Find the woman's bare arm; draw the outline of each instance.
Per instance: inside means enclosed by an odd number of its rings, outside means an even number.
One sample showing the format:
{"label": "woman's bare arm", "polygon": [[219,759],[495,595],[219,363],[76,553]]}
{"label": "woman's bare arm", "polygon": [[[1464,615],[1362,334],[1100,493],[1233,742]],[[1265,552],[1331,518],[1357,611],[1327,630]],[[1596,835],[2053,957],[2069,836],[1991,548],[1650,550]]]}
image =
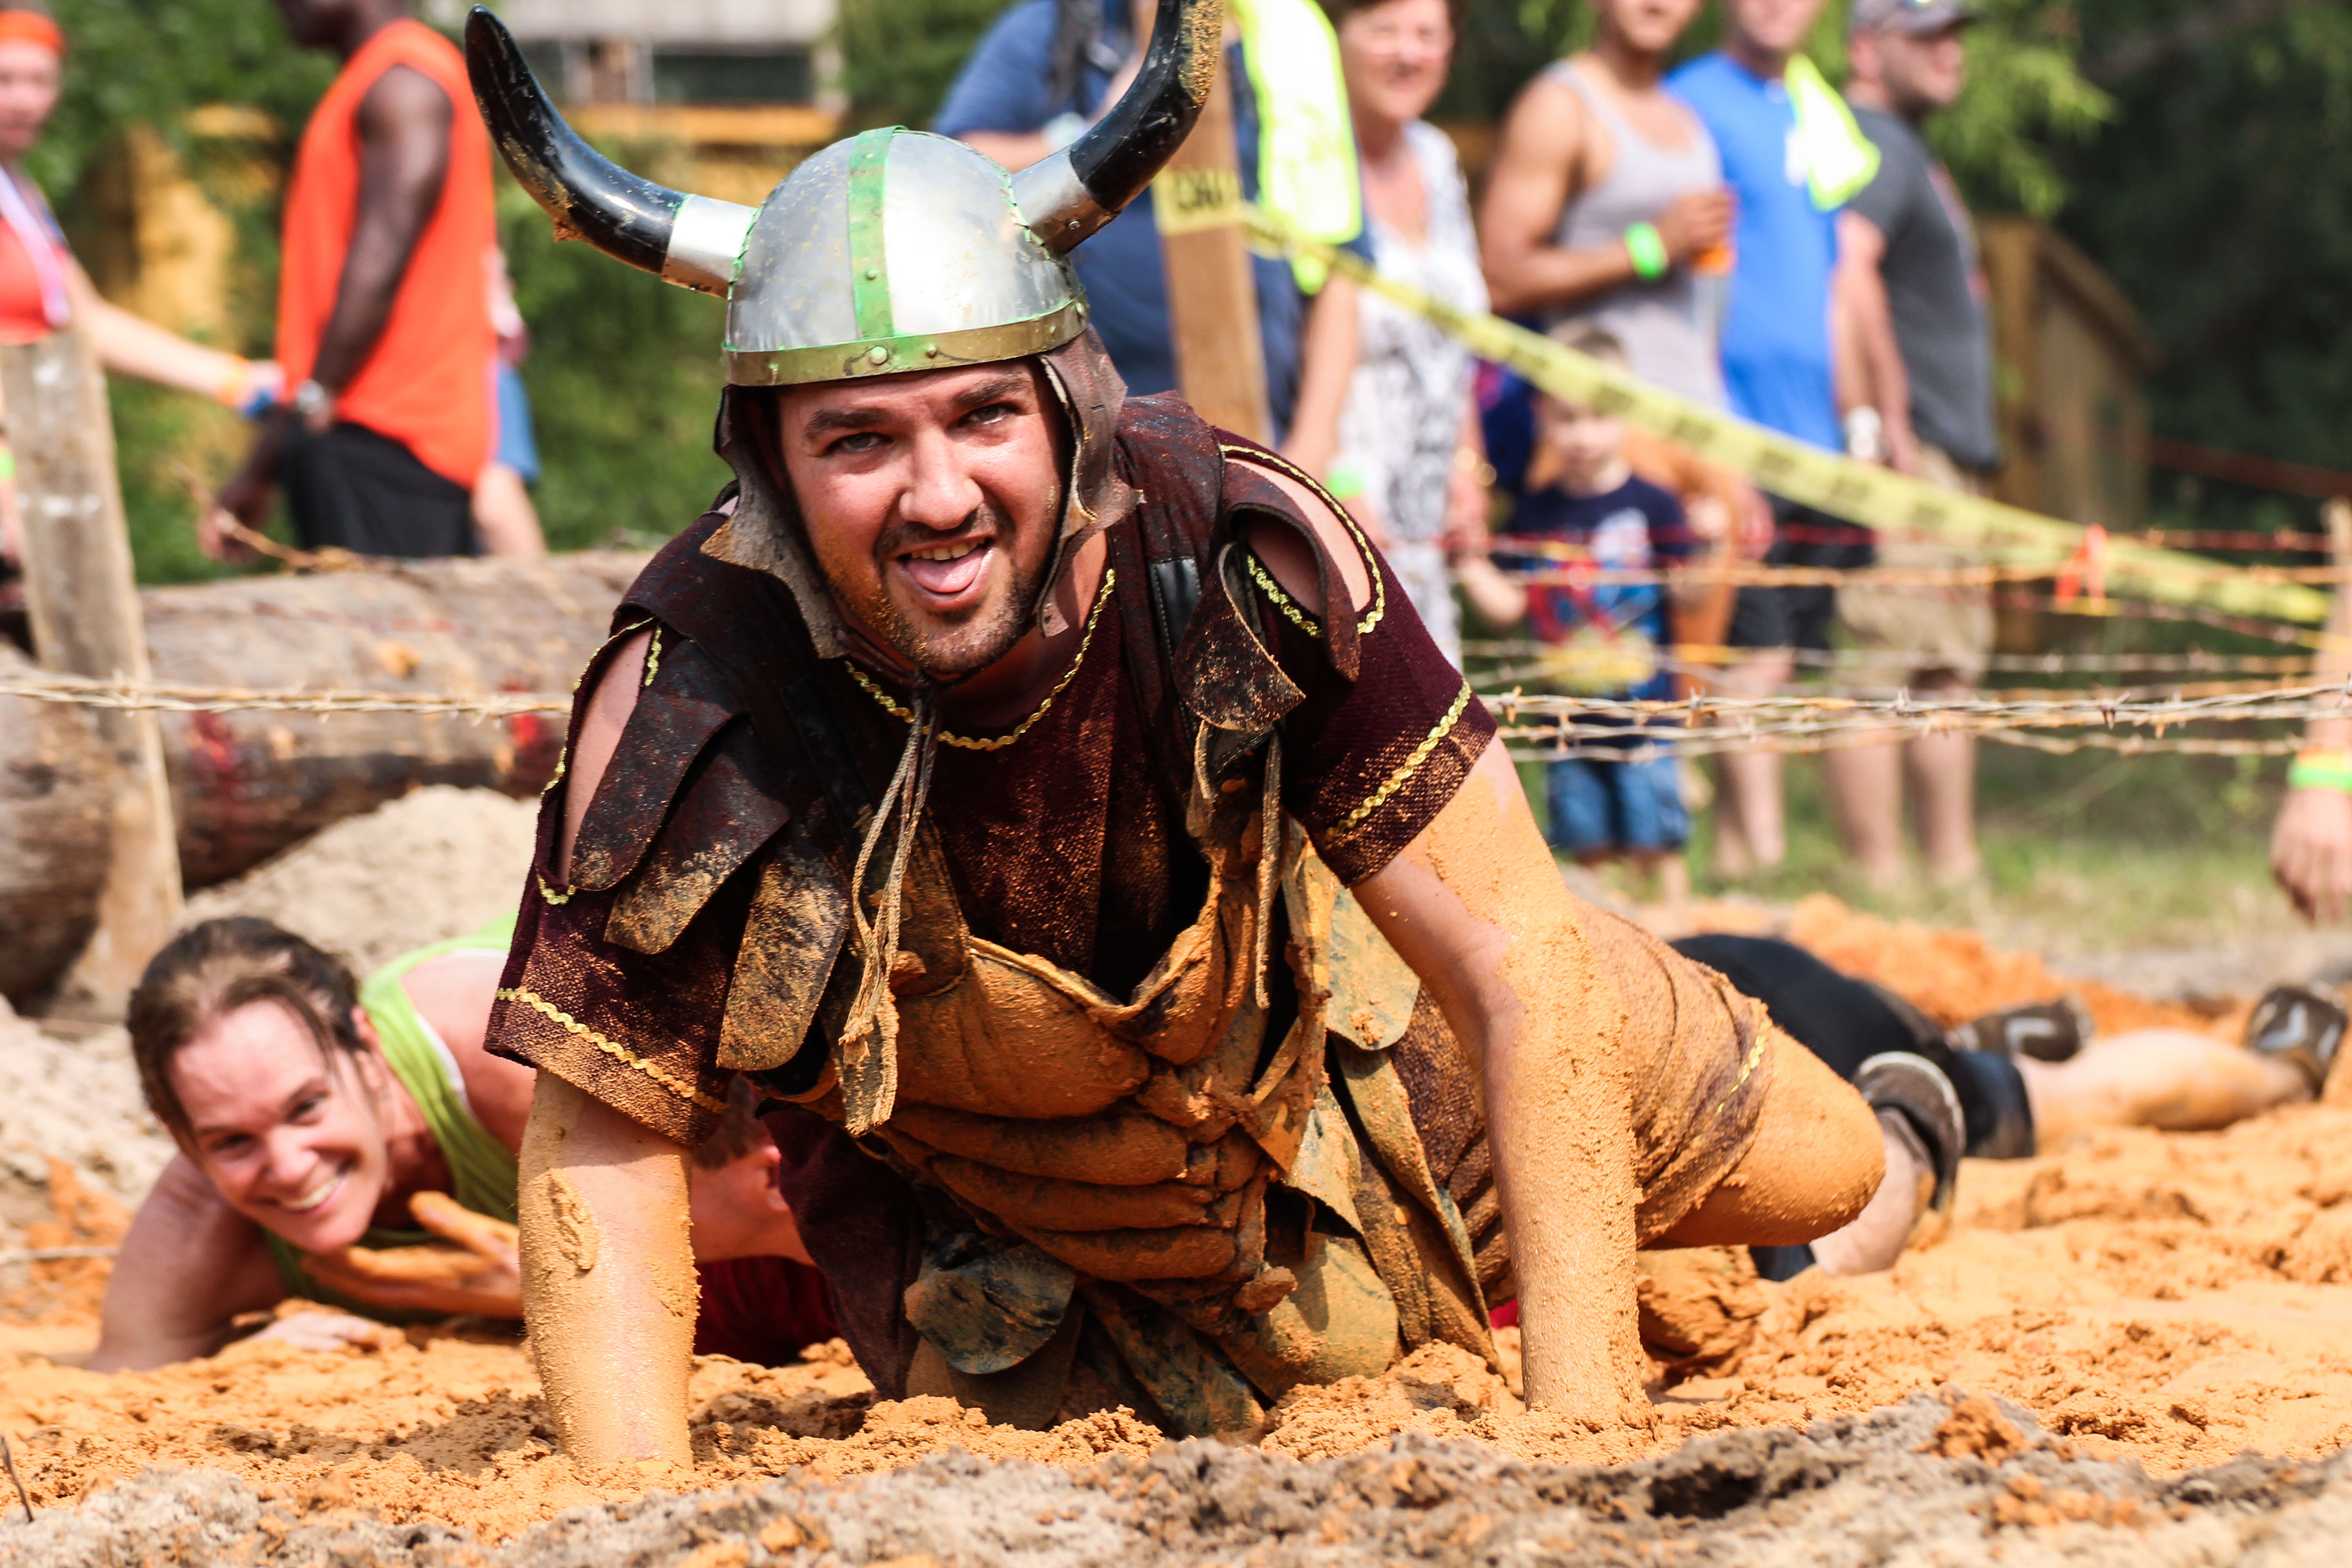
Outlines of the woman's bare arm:
{"label": "woman's bare arm", "polygon": [[116,1258],[103,1304],[100,1342],[89,1363],[95,1372],[136,1371],[215,1352],[227,1340],[235,1317],[275,1306],[286,1294],[256,1224],[231,1209],[186,1154],[171,1161],[139,1209]]}

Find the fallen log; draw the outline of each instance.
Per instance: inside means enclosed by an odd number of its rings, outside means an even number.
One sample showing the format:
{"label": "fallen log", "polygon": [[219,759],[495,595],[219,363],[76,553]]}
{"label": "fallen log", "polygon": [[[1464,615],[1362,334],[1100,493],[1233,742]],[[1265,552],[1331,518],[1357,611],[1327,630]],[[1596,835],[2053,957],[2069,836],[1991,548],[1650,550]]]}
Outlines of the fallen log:
{"label": "fallen log", "polygon": [[[108,864],[110,792],[94,717],[85,710],[19,698],[0,697],[0,996],[21,999],[46,986],[80,951],[95,928],[99,900]],[[0,642],[0,680],[33,674],[32,660],[11,643]]]}
{"label": "fallen log", "polygon": [[[634,552],[588,552],[536,561],[454,560],[398,563],[371,570],[258,577],[145,591],[142,595],[154,680],[165,686],[468,695],[567,692],[604,635],[613,607],[646,559]],[[527,713],[492,719],[437,713],[311,713],[227,710],[162,714],[163,739],[184,878],[191,889],[231,879],[322,827],[430,783],[495,788],[520,798],[539,791],[553,774],[565,731],[562,713]],[[104,862],[103,826],[79,826],[104,781],[86,712],[68,705],[0,698],[0,993],[18,1000],[37,993],[88,935]]]}

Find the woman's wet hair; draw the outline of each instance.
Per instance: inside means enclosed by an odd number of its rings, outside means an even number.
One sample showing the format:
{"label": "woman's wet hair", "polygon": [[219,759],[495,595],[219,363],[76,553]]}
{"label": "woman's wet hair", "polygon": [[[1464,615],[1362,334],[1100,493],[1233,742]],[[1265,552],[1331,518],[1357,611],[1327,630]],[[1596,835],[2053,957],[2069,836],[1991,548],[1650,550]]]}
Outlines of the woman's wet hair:
{"label": "woman's wet hair", "polygon": [[275,1002],[290,1012],[311,1036],[331,1072],[341,1067],[336,1050],[357,1055],[368,1048],[354,1025],[358,984],[347,964],[299,936],[258,917],[234,917],[204,921],[178,934],[152,958],[130,1000],[126,1022],[146,1104],[163,1125],[184,1142],[191,1135],[187,1116],[170,1078],[169,1066],[180,1050],[212,1025],[255,1002]]}

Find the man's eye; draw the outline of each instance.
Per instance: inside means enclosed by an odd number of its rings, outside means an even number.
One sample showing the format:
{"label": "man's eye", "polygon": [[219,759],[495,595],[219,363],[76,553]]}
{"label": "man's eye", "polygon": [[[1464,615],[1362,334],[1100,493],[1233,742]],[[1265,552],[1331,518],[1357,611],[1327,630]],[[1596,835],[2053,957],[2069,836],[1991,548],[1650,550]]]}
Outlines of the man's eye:
{"label": "man's eye", "polygon": [[312,1096],[299,1101],[292,1109],[289,1120],[299,1122],[314,1120],[325,1103],[325,1096]]}
{"label": "man's eye", "polygon": [[966,416],[967,423],[985,425],[998,423],[1015,416],[1020,411],[1011,403],[995,403],[975,409]]}
{"label": "man's eye", "polygon": [[222,1139],[207,1146],[206,1152],[209,1156],[217,1161],[234,1157],[253,1146],[253,1141],[243,1134]]}
{"label": "man's eye", "polygon": [[878,448],[887,438],[876,432],[856,432],[839,438],[826,448],[827,455],[852,454],[865,453]]}

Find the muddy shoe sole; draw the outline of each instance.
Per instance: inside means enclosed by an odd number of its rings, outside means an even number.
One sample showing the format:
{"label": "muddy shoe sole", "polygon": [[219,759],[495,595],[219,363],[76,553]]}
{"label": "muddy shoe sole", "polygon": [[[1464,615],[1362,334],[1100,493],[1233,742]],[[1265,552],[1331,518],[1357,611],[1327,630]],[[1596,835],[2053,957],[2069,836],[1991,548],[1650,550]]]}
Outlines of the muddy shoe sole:
{"label": "muddy shoe sole", "polygon": [[2303,1071],[2315,1099],[2324,1089],[2349,1020],[2346,1009],[2336,995],[2313,987],[2279,984],[2265,994],[2248,1020],[2244,1045],[2256,1053],[2284,1059]]}
{"label": "muddy shoe sole", "polygon": [[1959,1163],[1966,1142],[1965,1124],[1958,1100],[1948,1077],[1926,1058],[1908,1052],[1885,1052],[1864,1060],[1855,1075],[1854,1088],[1874,1112],[1896,1111],[1923,1144],[1937,1182],[1929,1207],[1937,1212],[1948,1212],[1954,1199]]}
{"label": "muddy shoe sole", "polygon": [[2094,1039],[2095,1023],[2078,1000],[2069,995],[2051,1003],[2025,1005],[1996,1012],[1954,1028],[1947,1037],[1955,1050],[1980,1050],[2055,1063],[2070,1060]]}

